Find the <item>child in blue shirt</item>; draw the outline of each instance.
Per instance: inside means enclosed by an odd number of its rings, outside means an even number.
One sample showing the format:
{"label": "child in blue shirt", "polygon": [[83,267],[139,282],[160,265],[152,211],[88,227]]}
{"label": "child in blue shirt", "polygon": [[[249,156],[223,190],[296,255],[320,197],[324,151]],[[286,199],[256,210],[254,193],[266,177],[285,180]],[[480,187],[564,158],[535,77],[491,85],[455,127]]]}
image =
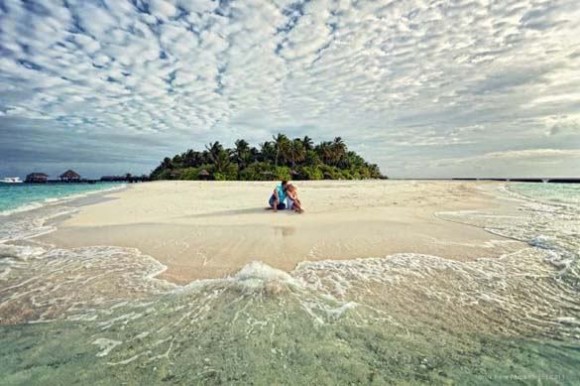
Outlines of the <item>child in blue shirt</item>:
{"label": "child in blue shirt", "polygon": [[286,199],[287,195],[286,190],[288,183],[287,181],[281,181],[281,184],[277,186],[274,190],[272,195],[269,200],[269,205],[270,209],[274,210],[274,211],[286,209]]}

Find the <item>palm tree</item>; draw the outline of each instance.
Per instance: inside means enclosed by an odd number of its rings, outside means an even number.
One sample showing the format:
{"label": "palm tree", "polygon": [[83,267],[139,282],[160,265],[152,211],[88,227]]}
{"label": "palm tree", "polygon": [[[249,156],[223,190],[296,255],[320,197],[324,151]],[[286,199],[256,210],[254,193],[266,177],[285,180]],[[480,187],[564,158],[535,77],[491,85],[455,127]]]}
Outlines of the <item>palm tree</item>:
{"label": "palm tree", "polygon": [[172,162],[175,164],[179,164],[178,165],[182,163],[182,156],[180,155],[175,155],[173,158]]}
{"label": "palm tree", "polygon": [[385,177],[381,172],[379,167],[375,164],[372,164],[368,165],[370,171],[371,177],[372,178],[385,178]]}
{"label": "palm tree", "polygon": [[291,140],[285,135],[280,133],[273,136],[273,140],[264,142],[258,148],[250,146],[245,139],[237,139],[232,149],[227,149],[219,142],[209,143],[203,151],[188,150],[171,158],[166,157],[151,173],[151,179],[165,179],[186,178],[192,171],[185,168],[205,168],[213,171],[214,179],[233,179],[262,178],[265,171],[271,173],[275,167],[283,165],[292,167],[292,174],[299,173],[293,170],[297,167],[305,178],[319,178],[323,174],[328,178],[384,178],[377,165],[368,163],[360,156],[354,152],[348,150],[347,146],[340,136],[331,141],[322,142],[314,146],[311,138],[307,136]]}
{"label": "palm tree", "polygon": [[251,156],[249,143],[243,139],[239,139],[235,141],[235,149],[233,150],[233,154],[240,170],[247,166],[249,164]]}
{"label": "palm tree", "polygon": [[288,153],[292,168],[295,167],[297,162],[299,163],[305,160],[306,155],[306,151],[302,141],[300,139],[296,139],[289,144]]}
{"label": "palm tree", "polygon": [[320,164],[321,160],[321,159],[318,153],[314,150],[310,150],[305,152],[305,157],[304,161],[307,166],[316,166]]}
{"label": "palm tree", "polygon": [[274,144],[276,151],[275,166],[277,167],[282,159],[287,161],[289,153],[290,141],[286,135],[279,133],[277,136],[273,136]]}
{"label": "palm tree", "polygon": [[188,149],[183,155],[184,163],[186,166],[195,166],[193,165],[194,153],[195,153],[192,149]]}
{"label": "palm tree", "polygon": [[346,167],[355,168],[359,168],[363,166],[364,166],[365,160],[353,151],[348,151],[345,158]]}
{"label": "palm tree", "polygon": [[164,169],[173,169],[173,165],[172,161],[169,157],[165,157],[161,165],[160,166]]}
{"label": "palm tree", "polygon": [[303,145],[306,151],[313,150],[314,147],[312,138],[311,138],[308,136],[304,136],[304,137],[302,140]]}
{"label": "palm tree", "polygon": [[206,145],[206,149],[211,160],[214,161],[217,156],[223,151],[224,151],[223,145],[218,141]]}
{"label": "palm tree", "polygon": [[223,173],[230,164],[230,150],[225,150],[221,144],[217,141],[206,146],[207,151],[210,158],[215,168],[215,172],[219,173]]}
{"label": "palm tree", "polygon": [[323,162],[324,163],[330,165],[332,164],[334,157],[333,158],[333,153],[332,142],[327,141],[323,141],[318,145],[316,147],[316,151],[319,156]]}
{"label": "palm tree", "polygon": [[338,165],[343,161],[346,156],[347,152],[347,148],[345,143],[344,142],[341,137],[335,137],[335,138],[332,144],[332,164],[336,166],[337,165]]}
{"label": "palm tree", "polygon": [[261,156],[260,151],[255,147],[251,147],[250,150],[250,163],[258,162]]}
{"label": "palm tree", "polygon": [[271,162],[275,161],[276,157],[276,151],[275,147],[273,143],[269,141],[266,141],[261,144],[260,145],[260,149],[261,161],[266,162]]}
{"label": "palm tree", "polygon": [[203,150],[200,154],[200,155],[202,162],[200,163],[205,164],[209,164],[212,162],[209,151],[207,150]]}
{"label": "palm tree", "polygon": [[183,157],[182,155],[184,165],[188,167],[196,167],[200,166],[204,163],[204,159],[203,158],[202,153],[190,149],[185,154],[184,152]]}

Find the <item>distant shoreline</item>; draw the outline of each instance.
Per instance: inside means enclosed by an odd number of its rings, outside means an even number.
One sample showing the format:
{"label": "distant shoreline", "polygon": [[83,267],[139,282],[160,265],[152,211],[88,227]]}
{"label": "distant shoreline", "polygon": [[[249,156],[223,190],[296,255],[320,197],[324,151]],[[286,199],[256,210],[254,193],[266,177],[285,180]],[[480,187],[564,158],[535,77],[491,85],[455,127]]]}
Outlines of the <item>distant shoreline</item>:
{"label": "distant shoreline", "polygon": [[[458,178],[452,177],[454,178],[388,178],[392,181],[452,181],[487,181],[510,182],[548,183],[572,183],[570,184],[580,183],[580,178],[480,178],[474,177]],[[86,179],[78,181],[71,181],[51,180],[44,182],[23,182],[19,184],[4,184],[7,185],[31,185],[54,184],[93,184],[100,183],[123,182],[133,183],[146,182],[150,182],[150,181],[137,178],[136,179],[124,180],[118,180]],[[265,182],[262,180],[254,180],[257,182]]]}
{"label": "distant shoreline", "polygon": [[412,180],[421,181],[479,181],[486,182],[484,181],[505,182],[518,182],[541,183],[580,183],[580,178],[475,178],[477,177],[469,178],[457,178],[452,178],[389,178],[390,180],[395,181],[414,181]]}
{"label": "distant shoreline", "polygon": [[76,181],[68,181],[56,180],[40,181],[36,182],[32,181],[24,181],[20,183],[5,183],[1,185],[12,185],[16,186],[21,185],[52,185],[83,184],[100,184],[123,183],[132,183],[149,182],[149,180],[138,178],[134,178],[132,179],[113,179],[109,180],[97,179],[84,179]]}

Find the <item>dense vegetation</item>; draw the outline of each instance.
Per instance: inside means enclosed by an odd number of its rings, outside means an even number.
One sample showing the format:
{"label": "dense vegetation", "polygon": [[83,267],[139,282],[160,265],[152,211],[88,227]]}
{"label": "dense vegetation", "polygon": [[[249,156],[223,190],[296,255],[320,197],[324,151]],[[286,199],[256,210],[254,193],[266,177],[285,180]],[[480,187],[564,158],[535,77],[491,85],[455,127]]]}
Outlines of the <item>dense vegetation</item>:
{"label": "dense vegetation", "polygon": [[377,165],[368,163],[356,153],[348,150],[347,146],[340,137],[315,145],[310,137],[290,139],[285,134],[278,134],[273,140],[262,143],[258,148],[252,147],[243,139],[236,140],[234,148],[228,149],[218,142],[211,143],[202,151],[189,150],[172,158],[165,158],[162,162],[151,174],[152,179],[195,180],[200,179],[227,180],[257,180],[290,179],[314,180],[329,179],[355,179],[384,178]]}

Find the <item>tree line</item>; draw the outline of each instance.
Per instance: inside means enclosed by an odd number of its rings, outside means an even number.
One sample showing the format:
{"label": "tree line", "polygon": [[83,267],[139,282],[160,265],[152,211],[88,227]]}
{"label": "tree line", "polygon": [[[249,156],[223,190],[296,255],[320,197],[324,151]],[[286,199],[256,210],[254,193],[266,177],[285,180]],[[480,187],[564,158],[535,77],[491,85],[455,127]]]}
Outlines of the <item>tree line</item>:
{"label": "tree line", "polygon": [[201,179],[224,180],[291,180],[354,179],[370,179],[385,178],[376,164],[370,164],[353,151],[349,151],[343,139],[337,136],[333,141],[324,141],[317,144],[309,137],[291,139],[284,134],[278,134],[269,141],[265,141],[255,148],[243,139],[237,139],[233,148],[226,148],[219,142],[210,143],[203,151],[188,150],[171,158],[166,157],[151,174],[151,179],[164,180],[197,180]]}

